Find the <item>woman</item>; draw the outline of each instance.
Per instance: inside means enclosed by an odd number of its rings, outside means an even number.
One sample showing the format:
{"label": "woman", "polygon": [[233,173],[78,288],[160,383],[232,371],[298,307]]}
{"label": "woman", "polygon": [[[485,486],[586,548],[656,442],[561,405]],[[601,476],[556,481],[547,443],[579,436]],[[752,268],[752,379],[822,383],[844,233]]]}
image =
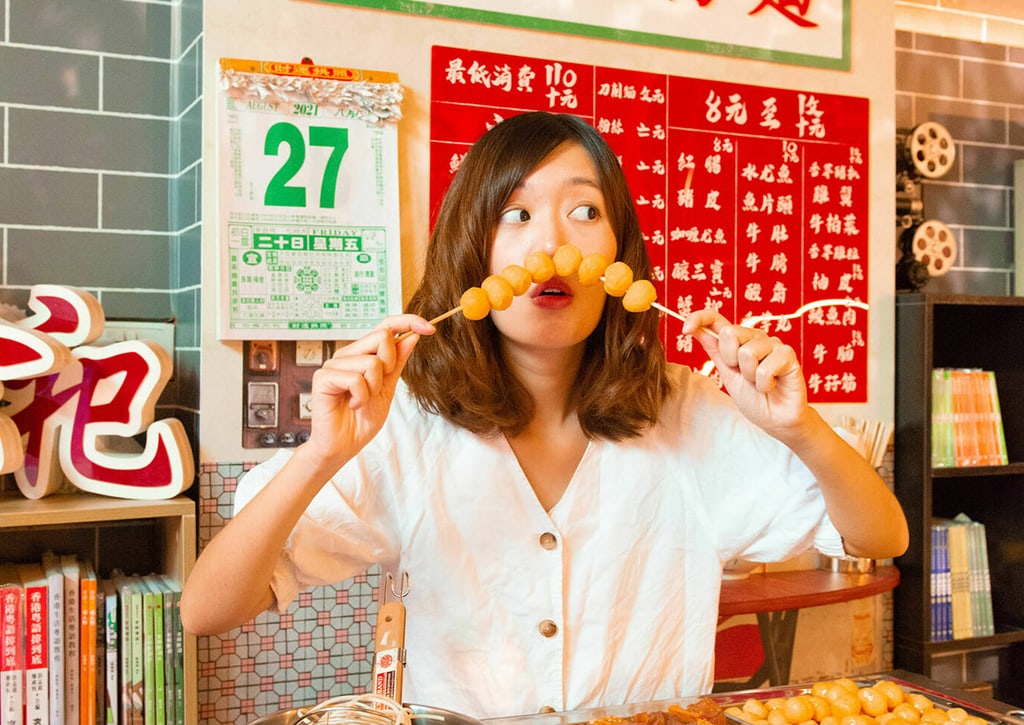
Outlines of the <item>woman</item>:
{"label": "woman", "polygon": [[888,558],[907,546],[907,526],[897,502],[869,465],[810,408],[795,351],[759,331],[730,324],[713,310],[694,313],[684,325],[714,360],[729,394],[685,368],[666,364],[657,333],[657,312],[628,313],[598,285],[585,286],[573,275],[534,285],[507,308],[476,322],[457,315],[433,326],[425,320],[453,307],[463,290],[540,250],[552,255],[562,244],[622,261],[643,278],[650,269],[630,195],[616,157],[593,127],[575,117],[530,112],[501,122],[470,149],[446,197],[428,248],[425,274],[406,314],[386,319],[374,332],[340,350],[314,377],[310,441],[257,467],[240,482],[234,519],[208,544],[186,585],[181,609],[186,629],[199,633],[224,631],[268,608],[284,609],[302,587],[340,581],[379,563],[386,572],[409,573],[405,699],[485,718],[642,701],[710,692],[722,563],[734,558],[765,561],[789,558],[813,546],[828,554]]}

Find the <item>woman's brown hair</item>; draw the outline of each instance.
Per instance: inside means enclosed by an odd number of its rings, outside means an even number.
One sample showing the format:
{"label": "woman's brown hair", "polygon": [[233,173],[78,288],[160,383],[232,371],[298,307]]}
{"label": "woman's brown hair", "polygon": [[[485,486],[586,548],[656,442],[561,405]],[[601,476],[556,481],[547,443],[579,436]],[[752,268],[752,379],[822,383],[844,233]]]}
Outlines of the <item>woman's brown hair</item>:
{"label": "woman's brown hair", "polygon": [[[429,319],[455,306],[465,289],[479,285],[489,272],[489,258],[496,224],[511,193],[530,172],[557,147],[566,142],[581,144],[594,162],[619,251],[617,259],[629,265],[637,279],[649,278],[650,264],[632,198],[617,157],[593,126],[575,116],[532,111],[504,120],[481,137],[466,154],[443,201],[427,249],[423,276],[407,310]],[[532,418],[536,403],[510,370],[501,351],[498,331],[489,317],[477,322],[458,314],[439,325],[437,333],[419,342],[402,374],[416,400],[426,409],[444,417],[451,422],[480,435],[518,434]],[[658,333],[658,314],[654,310],[637,314],[627,312],[616,298],[608,300],[597,328],[589,336],[573,392],[579,422],[587,437],[619,440],[637,435],[656,422],[670,386],[665,373],[665,355]]]}

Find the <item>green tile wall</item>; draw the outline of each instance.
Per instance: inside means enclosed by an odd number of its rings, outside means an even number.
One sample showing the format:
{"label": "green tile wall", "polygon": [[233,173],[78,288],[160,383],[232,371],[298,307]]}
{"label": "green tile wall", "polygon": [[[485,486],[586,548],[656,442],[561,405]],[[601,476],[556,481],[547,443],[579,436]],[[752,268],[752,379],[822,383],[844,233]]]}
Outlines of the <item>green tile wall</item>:
{"label": "green tile wall", "polygon": [[194,448],[198,448],[199,299],[201,218],[200,206],[202,85],[202,0],[0,0],[0,139],[0,262],[0,301],[24,308],[31,286],[46,283],[80,286],[99,298],[109,318],[176,321],[175,378],[160,400],[159,416],[175,415],[185,422]]}

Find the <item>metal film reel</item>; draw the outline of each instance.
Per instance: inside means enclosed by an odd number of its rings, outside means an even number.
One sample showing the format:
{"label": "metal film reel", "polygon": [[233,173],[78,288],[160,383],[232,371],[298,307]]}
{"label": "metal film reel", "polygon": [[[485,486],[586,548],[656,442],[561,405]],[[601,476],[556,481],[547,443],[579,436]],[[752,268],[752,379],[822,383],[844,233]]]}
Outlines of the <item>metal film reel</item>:
{"label": "metal film reel", "polygon": [[948,130],[937,122],[925,122],[915,127],[906,140],[906,148],[912,164],[916,172],[926,178],[938,178],[946,174],[952,167],[956,155],[954,142]]}
{"label": "metal film reel", "polygon": [[911,252],[914,258],[926,268],[931,276],[941,276],[949,271],[956,259],[957,253],[956,239],[949,227],[940,221],[934,220],[926,220],[914,229],[910,242]]}

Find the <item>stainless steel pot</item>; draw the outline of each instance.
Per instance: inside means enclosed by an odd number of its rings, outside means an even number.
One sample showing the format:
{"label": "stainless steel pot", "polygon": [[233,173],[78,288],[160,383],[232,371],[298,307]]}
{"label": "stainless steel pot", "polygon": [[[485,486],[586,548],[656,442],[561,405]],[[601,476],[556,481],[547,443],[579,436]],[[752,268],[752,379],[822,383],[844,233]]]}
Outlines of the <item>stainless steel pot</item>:
{"label": "stainless steel pot", "polygon": [[[412,719],[413,725],[482,725],[481,720],[440,708],[410,704],[406,706],[415,714]],[[249,723],[251,725],[296,725],[300,720],[309,707],[283,710],[263,716]],[[324,722],[336,722],[333,718],[329,721],[324,717]],[[303,725],[310,721],[306,720]]]}

